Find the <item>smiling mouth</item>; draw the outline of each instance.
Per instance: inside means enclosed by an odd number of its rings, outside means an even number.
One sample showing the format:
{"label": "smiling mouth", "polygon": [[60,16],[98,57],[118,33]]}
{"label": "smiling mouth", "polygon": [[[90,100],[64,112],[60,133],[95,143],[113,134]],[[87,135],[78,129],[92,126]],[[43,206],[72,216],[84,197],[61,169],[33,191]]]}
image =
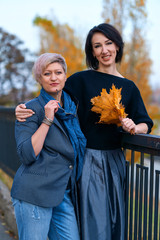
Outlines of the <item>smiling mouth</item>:
{"label": "smiling mouth", "polygon": [[108,60],[110,57],[110,55],[105,56],[101,57],[105,60]]}

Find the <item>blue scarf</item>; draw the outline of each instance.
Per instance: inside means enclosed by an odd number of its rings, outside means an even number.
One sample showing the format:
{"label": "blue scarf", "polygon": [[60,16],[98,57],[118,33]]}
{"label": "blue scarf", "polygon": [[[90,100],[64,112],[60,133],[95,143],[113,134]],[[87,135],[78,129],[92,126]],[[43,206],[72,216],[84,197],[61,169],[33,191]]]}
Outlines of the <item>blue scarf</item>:
{"label": "blue scarf", "polygon": [[[74,176],[76,176],[77,181],[81,175],[83,166],[83,161],[86,144],[86,139],[83,134],[80,128],[79,122],[77,116],[77,111],[75,103],[71,100],[70,96],[66,92],[62,91],[62,96],[64,107],[63,109],[59,103],[59,107],[58,111],[54,114],[57,115],[59,119],[62,119],[67,131],[74,150]],[[51,100],[56,100],[50,95],[42,88],[40,94],[43,98],[45,101],[45,103],[47,103]]]}

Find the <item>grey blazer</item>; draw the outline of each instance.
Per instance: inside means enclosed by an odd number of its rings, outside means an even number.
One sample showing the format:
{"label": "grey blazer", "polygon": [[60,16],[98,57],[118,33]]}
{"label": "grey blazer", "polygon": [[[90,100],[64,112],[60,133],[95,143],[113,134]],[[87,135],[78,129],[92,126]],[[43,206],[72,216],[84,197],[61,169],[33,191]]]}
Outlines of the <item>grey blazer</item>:
{"label": "grey blazer", "polygon": [[26,119],[26,122],[21,123],[16,120],[15,127],[15,135],[17,146],[17,151],[19,156],[22,163],[16,174],[14,178],[13,185],[11,191],[11,196],[16,199],[25,201],[39,206],[46,207],[54,207],[60,204],[63,199],[64,195],[69,179],[72,174],[74,165],[74,151],[70,141],[62,126],[55,117],[52,125],[50,128],[45,140],[44,145],[39,155],[36,158],[31,142],[31,137],[40,125],[44,117],[44,108],[45,102],[40,94],[38,97],[30,101],[26,104],[27,108],[31,108],[35,113],[32,117]]}

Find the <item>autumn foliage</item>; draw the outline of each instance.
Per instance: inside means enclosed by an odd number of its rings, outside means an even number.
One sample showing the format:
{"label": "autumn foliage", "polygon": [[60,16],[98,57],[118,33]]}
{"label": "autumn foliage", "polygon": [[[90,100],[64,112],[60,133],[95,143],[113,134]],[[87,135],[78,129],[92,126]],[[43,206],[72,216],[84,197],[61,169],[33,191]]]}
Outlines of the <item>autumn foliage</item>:
{"label": "autumn foliage", "polygon": [[38,27],[39,28],[40,40],[40,54],[44,53],[45,52],[53,52],[62,54],[66,61],[68,69],[67,70],[68,76],[69,76],[77,71],[81,71],[85,68],[84,57],[84,53],[82,50],[81,42],[79,38],[75,36],[74,30],[66,24],[60,24],[52,21],[46,18],[38,17],[37,16],[34,20],[34,25]]}
{"label": "autumn foliage", "polygon": [[125,113],[125,109],[121,102],[121,97],[122,99],[121,92],[122,88],[118,89],[116,88],[114,84],[113,84],[111,89],[109,93],[107,93],[106,89],[102,89],[101,95],[93,98],[91,99],[92,105],[93,103],[92,111],[97,113],[100,114],[100,118],[99,123],[113,124],[117,124],[117,126],[120,126],[121,124],[119,118],[120,117],[124,118],[128,115]]}

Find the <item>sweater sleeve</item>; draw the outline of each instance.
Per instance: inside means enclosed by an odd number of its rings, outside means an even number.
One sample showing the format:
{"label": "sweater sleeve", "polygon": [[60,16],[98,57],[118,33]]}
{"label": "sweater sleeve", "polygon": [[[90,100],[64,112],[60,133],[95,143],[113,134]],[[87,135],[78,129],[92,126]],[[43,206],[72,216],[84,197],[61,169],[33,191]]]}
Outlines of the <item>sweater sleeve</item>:
{"label": "sweater sleeve", "polygon": [[150,118],[148,114],[145,106],[143,101],[139,90],[135,84],[134,83],[131,96],[131,100],[129,105],[127,109],[128,117],[132,119],[135,123],[136,124],[142,123],[146,123],[148,126],[148,133],[150,133],[153,126],[153,122],[151,118]]}

